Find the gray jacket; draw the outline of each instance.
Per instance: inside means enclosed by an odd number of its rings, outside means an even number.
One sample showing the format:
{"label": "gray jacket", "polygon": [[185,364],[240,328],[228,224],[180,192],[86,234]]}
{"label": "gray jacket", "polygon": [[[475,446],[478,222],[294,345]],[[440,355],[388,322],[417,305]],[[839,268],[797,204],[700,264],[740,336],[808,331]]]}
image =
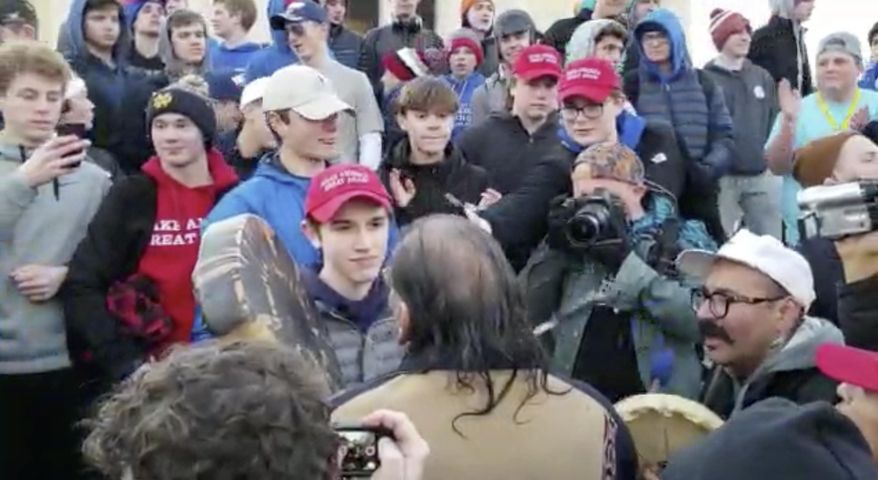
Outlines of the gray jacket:
{"label": "gray jacket", "polygon": [[473,94],[471,100],[472,118],[472,126],[478,125],[484,121],[491,115],[495,113],[499,113],[508,112],[507,104],[509,96],[508,87],[508,77],[503,73],[506,68],[501,64],[498,69],[498,72],[490,76],[483,85],[477,88]]}
{"label": "gray jacket", "polygon": [[111,184],[109,174],[96,165],[86,162],[71,173],[58,178],[57,198],[54,183],[50,182],[35,189],[28,187],[23,176],[17,169],[30,153],[16,145],[0,145],[0,374],[23,374],[47,372],[70,366],[61,303],[55,299],[35,304],[20,294],[9,274],[18,267],[33,264],[56,266],[65,265],[70,259]]}
{"label": "gray jacket", "polygon": [[388,311],[381,319],[376,320],[364,334],[357,325],[346,318],[327,304],[319,300],[315,300],[316,307],[329,335],[329,340],[335,352],[342,374],[342,389],[351,385],[368,381],[397,369],[404,354],[404,349],[397,341],[399,327],[395,317]]}
{"label": "gray jacket", "polygon": [[769,72],[746,59],[741,71],[731,71],[711,61],[704,68],[721,88],[735,129],[732,157],[731,173],[739,175],[757,175],[763,173],[767,167],[762,149],[767,140],[779,109],[775,82]]}

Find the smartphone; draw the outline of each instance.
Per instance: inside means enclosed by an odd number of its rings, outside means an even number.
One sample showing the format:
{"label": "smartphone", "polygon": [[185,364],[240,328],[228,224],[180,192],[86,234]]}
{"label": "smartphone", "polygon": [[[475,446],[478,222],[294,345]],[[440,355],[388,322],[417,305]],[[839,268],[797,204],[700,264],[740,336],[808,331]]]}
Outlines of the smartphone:
{"label": "smartphone", "polygon": [[378,454],[378,442],[381,437],[393,437],[392,432],[383,428],[368,427],[361,425],[334,424],[333,428],[339,438],[338,457],[339,467],[342,479],[351,478],[371,478],[380,466],[380,460]]}
{"label": "smartphone", "polygon": [[[59,125],[56,130],[59,136],[66,136],[73,135],[80,139],[84,139],[87,135],[87,131],[84,124],[65,124],[63,125]],[[81,162],[78,162],[69,166],[68,168],[75,168],[79,166]],[[70,155],[79,155],[84,150],[79,150],[71,153]]]}

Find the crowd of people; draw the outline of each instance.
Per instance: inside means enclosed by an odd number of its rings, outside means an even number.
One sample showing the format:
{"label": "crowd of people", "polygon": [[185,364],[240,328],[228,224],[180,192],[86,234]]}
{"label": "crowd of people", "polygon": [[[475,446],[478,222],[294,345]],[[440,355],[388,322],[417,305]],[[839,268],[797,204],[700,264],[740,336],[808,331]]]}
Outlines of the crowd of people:
{"label": "crowd of people", "polygon": [[[347,479],[333,424],[354,422],[385,435],[378,443],[376,479],[552,478],[686,480],[738,478],[878,479],[878,231],[878,64],[878,23],[869,32],[865,50],[856,32],[839,31],[820,40],[816,53],[804,47],[816,0],[769,0],[772,18],[759,28],[734,10],[719,9],[693,23],[708,28],[718,55],[704,66],[694,65],[682,21],[659,0],[584,0],[543,33],[524,9],[497,10],[493,0],[460,0],[460,28],[443,38],[422,22],[416,0],[387,0],[392,20],[361,35],[346,26],[348,0],[268,0],[269,45],[247,40],[259,17],[255,0],[213,0],[209,17],[188,8],[186,0],[73,0],[54,47],[40,41],[37,13],[28,0],[2,0],[0,21],[0,477],[12,479]],[[199,265],[235,256],[203,247],[240,218],[255,218],[271,236],[266,250],[290,260],[266,265],[242,254],[255,279],[283,276],[285,292],[269,286],[257,301],[243,296],[262,284],[233,287],[245,314],[238,325],[221,325],[211,296],[194,277]],[[649,393],[695,400],[726,424],[659,463],[649,462],[615,403]],[[299,324],[301,339],[254,333],[258,322]],[[296,316],[267,319],[249,301],[299,305]],[[834,208],[808,230],[803,196]]]}

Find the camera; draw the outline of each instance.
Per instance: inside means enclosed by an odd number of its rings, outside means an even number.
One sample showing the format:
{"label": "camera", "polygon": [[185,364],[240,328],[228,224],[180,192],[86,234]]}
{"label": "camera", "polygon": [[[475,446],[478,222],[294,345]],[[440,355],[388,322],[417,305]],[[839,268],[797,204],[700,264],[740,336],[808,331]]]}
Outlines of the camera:
{"label": "camera", "polygon": [[832,239],[838,239],[846,236],[867,233],[875,230],[878,225],[878,181],[865,181],[828,186],[817,186],[808,188],[799,192],[797,199],[801,212],[799,220],[799,228],[802,238],[807,239],[817,237]]}
{"label": "camera", "polygon": [[624,211],[619,202],[607,190],[597,189],[593,195],[573,200],[575,212],[568,221],[565,228],[565,234],[570,245],[575,248],[585,248],[593,245],[597,242],[611,238],[614,234],[612,217],[621,211],[624,219]]}
{"label": "camera", "polygon": [[378,442],[381,437],[393,438],[392,432],[387,429],[350,424],[335,424],[333,426],[339,441],[337,460],[340,468],[340,479],[359,478],[370,478],[381,465],[378,453]]}

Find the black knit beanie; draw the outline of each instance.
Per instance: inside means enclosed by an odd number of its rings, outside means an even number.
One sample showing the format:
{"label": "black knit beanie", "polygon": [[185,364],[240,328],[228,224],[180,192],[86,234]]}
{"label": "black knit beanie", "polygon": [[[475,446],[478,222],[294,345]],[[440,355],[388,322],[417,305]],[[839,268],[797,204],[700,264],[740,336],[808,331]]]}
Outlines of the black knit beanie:
{"label": "black knit beanie", "polygon": [[153,94],[147,108],[147,124],[148,132],[151,131],[153,121],[157,116],[167,113],[175,113],[188,117],[201,131],[205,141],[205,145],[209,146],[213,144],[217,129],[215,113],[208,100],[197,94],[178,88],[171,87],[161,90]]}

